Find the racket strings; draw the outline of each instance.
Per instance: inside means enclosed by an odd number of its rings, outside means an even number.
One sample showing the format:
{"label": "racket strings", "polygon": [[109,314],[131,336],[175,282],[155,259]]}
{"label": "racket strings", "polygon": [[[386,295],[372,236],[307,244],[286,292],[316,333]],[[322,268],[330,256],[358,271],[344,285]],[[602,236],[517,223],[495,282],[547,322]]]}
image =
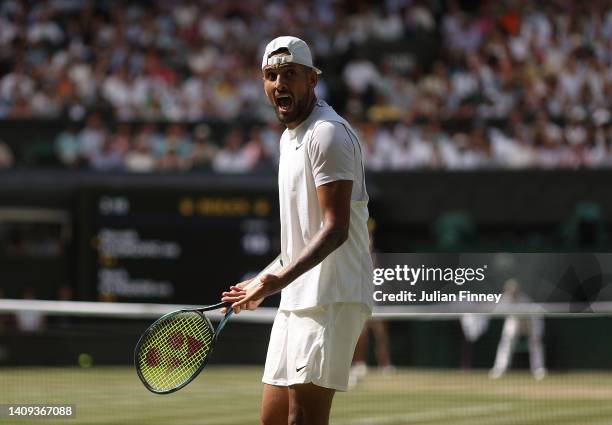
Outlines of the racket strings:
{"label": "racket strings", "polygon": [[207,321],[199,314],[195,312],[180,312],[161,321],[152,328],[142,343],[138,356],[138,363],[143,377],[150,387],[157,391],[167,391],[178,387],[190,379],[198,370],[210,350],[214,332]]}

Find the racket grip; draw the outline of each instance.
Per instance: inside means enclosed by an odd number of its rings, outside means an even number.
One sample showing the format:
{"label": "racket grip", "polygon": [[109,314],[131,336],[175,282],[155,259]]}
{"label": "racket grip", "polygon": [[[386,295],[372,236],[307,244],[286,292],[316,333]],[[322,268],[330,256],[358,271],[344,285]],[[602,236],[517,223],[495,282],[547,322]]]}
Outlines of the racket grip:
{"label": "racket grip", "polygon": [[210,311],[220,309],[224,307],[229,307],[233,304],[230,302],[219,302],[219,303],[202,308],[201,311]]}
{"label": "racket grip", "polygon": [[[215,332],[215,340],[223,328],[224,328],[230,317],[234,312],[233,308],[228,308],[227,312],[226,312],[224,317],[220,322]],[[230,304],[232,303],[227,303]]]}

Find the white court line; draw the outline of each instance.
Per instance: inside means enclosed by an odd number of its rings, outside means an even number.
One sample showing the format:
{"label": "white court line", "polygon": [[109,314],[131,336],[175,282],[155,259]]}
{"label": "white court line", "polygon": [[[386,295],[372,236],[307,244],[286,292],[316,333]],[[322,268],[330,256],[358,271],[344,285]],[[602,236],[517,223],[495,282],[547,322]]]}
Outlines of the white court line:
{"label": "white court line", "polygon": [[593,420],[597,420],[596,422],[592,421],[588,421],[583,424],[585,425],[610,425],[610,419],[603,419],[605,420],[598,419],[600,420],[595,419]]}
{"label": "white court line", "polygon": [[[497,403],[493,404],[478,405],[460,408],[452,408],[435,411],[425,411],[402,414],[352,419],[339,422],[334,422],[333,425],[395,425],[401,423],[406,425],[406,421],[415,422],[429,422],[447,419],[453,419],[453,425],[468,424],[473,424],[475,418],[472,416],[479,416],[484,414],[488,414],[515,411],[524,411],[525,406],[513,405],[509,403]],[[554,423],[554,419],[559,418],[565,418],[569,415],[584,414],[586,415],[594,413],[591,407],[580,408],[570,407],[558,409],[542,418],[543,423]],[[504,424],[509,424],[516,423],[517,418],[508,415],[495,418],[487,418],[487,425]],[[581,419],[581,424],[588,425],[610,425],[612,421],[608,420],[593,419],[595,422],[585,419]],[[456,416],[472,415],[471,417],[461,418],[456,418]],[[529,413],[523,413],[522,415],[528,419]],[[609,405],[604,411],[612,409]]]}
{"label": "white court line", "polygon": [[[543,419],[548,423],[554,424],[555,423],[554,419],[564,419],[570,416],[574,417],[583,414],[586,416],[593,413],[593,407],[591,406],[582,408],[573,406],[569,406],[565,408],[558,408],[549,414],[546,415]],[[592,425],[587,416],[587,419],[576,418],[577,424],[584,425]],[[604,406],[602,403],[602,407],[598,409],[598,413],[603,411],[607,412],[612,410],[612,406]],[[609,418],[605,425],[610,425],[612,422]],[[594,420],[600,420],[598,418]]]}
{"label": "white court line", "polygon": [[401,423],[407,423],[404,421],[419,422],[440,420],[459,416],[472,415],[479,415],[503,412],[513,410],[512,404],[508,403],[489,403],[485,404],[464,407],[443,409],[433,411],[431,410],[400,414],[366,417],[346,420],[332,423],[335,425],[391,425]]}

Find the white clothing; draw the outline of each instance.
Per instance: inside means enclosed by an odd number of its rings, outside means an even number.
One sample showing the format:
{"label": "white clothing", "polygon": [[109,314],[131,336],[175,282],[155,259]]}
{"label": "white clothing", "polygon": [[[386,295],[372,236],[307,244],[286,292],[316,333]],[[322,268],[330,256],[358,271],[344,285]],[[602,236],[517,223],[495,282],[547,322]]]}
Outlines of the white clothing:
{"label": "white clothing", "polygon": [[323,223],[317,195],[317,187],[338,180],[353,180],[349,232],[348,239],[321,262],[283,289],[279,309],[292,311],[339,302],[357,302],[372,306],[372,262],[369,250],[369,236],[367,227],[368,213],[368,195],[366,190],[361,147],[355,132],[348,123],[323,101],[318,101],[309,117],[293,130],[286,129],[281,137],[278,184],[279,188],[281,230],[281,260],[285,266],[296,260],[321,227]]}
{"label": "white clothing", "polygon": [[335,303],[297,311],[287,311],[279,310],[273,324],[262,383],[279,386],[288,386],[297,384],[312,383],[318,386],[347,391],[351,362],[358,338],[366,321],[370,316],[370,310],[362,303]]}

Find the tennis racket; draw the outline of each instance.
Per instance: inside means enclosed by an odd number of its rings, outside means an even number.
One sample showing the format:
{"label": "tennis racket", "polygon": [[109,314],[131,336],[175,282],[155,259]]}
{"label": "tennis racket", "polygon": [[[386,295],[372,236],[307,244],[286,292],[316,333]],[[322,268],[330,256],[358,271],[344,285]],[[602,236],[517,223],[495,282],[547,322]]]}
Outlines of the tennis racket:
{"label": "tennis racket", "polygon": [[146,330],[137,343],[134,354],[134,363],[139,377],[147,389],[156,394],[168,394],[183,388],[195,378],[205,366],[215,344],[219,334],[233,313],[233,309],[229,308],[215,330],[204,312],[219,309],[232,304],[222,302],[217,304],[197,309],[184,309],[168,313],[157,320]]}

